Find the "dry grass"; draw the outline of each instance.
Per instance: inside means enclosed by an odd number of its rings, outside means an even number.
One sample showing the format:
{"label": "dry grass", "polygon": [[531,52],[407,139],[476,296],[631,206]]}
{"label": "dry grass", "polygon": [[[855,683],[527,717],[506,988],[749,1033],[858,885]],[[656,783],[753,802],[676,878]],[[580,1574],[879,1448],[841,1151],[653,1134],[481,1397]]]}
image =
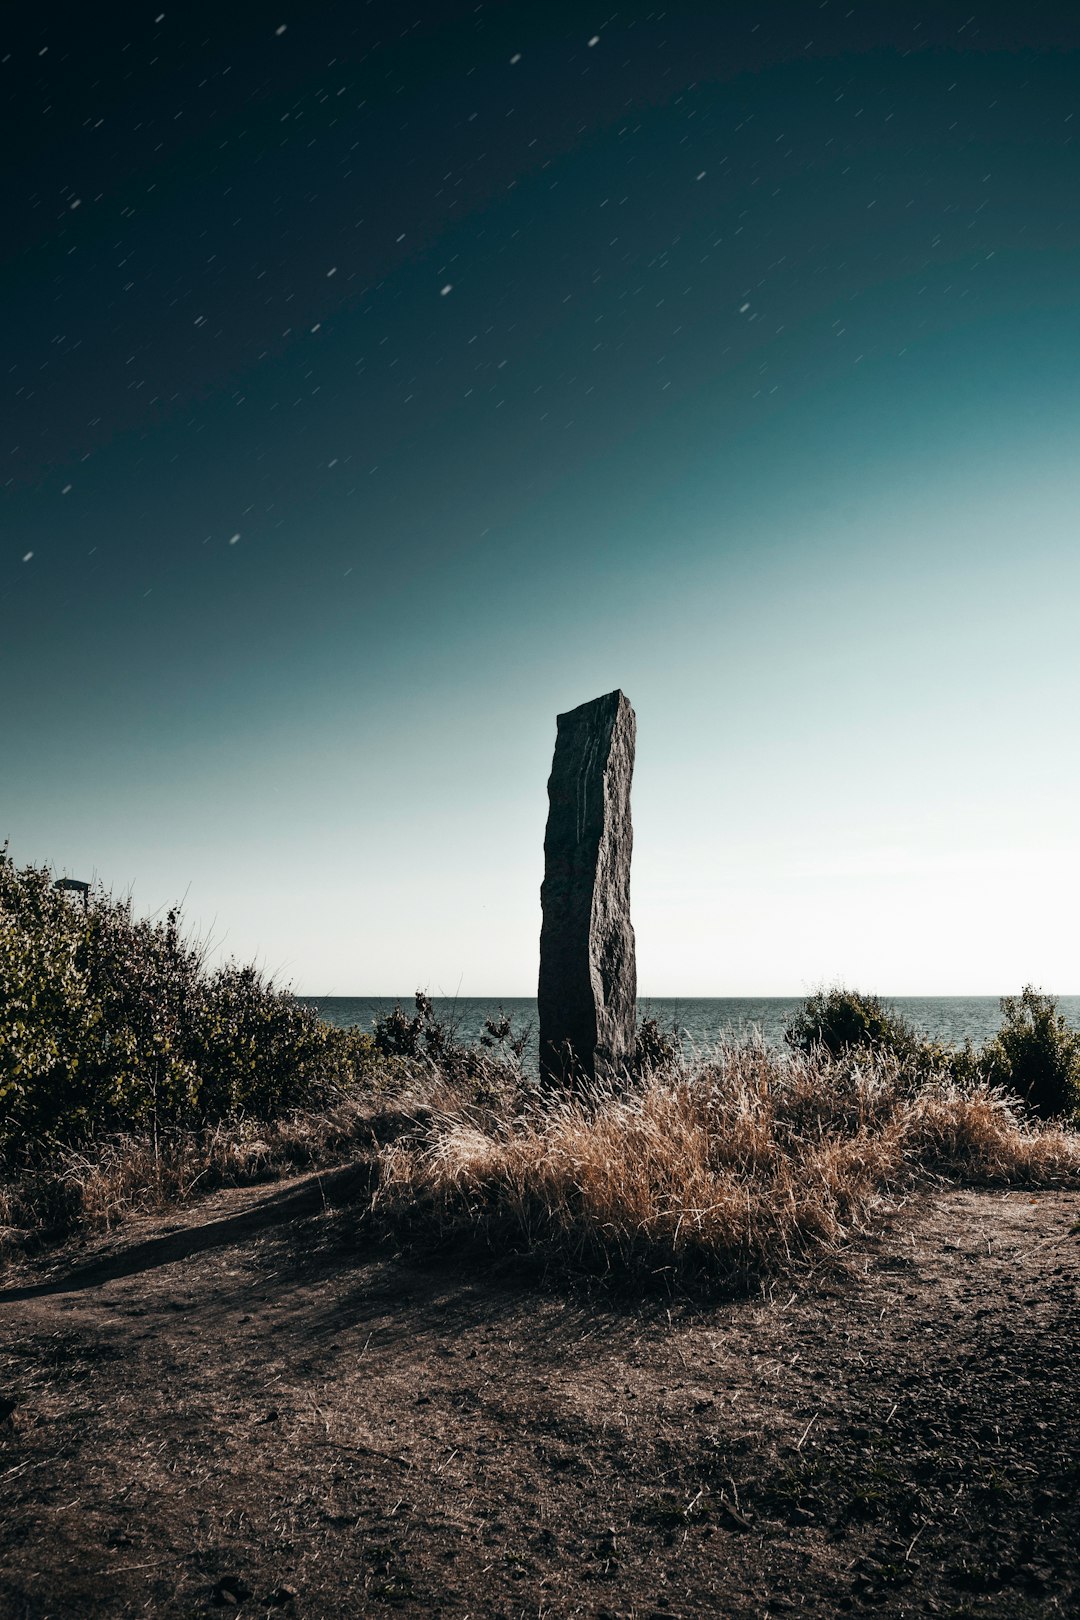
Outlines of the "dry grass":
{"label": "dry grass", "polygon": [[479,1241],[499,1255],[528,1258],[555,1270],[587,1271],[681,1287],[738,1284],[779,1272],[800,1258],[827,1253],[873,1225],[882,1204],[932,1174],[970,1183],[1037,1186],[1080,1185],[1080,1134],[1028,1120],[1018,1102],[984,1083],[918,1082],[889,1054],[843,1059],[776,1049],[754,1039],[725,1044],[694,1066],[570,1097],[540,1097],[502,1063],[473,1069],[467,1077],[422,1063],[398,1064],[380,1095],[343,1093],[331,1106],[293,1113],[267,1126],[251,1122],[158,1136],[134,1133],[86,1150],[61,1148],[0,1187],[0,1256],[80,1228],[109,1229],[129,1212],[169,1208],[220,1187],[268,1180],[298,1170],[324,1168],[367,1154],[378,1168],[373,1208],[378,1227],[397,1236]]}
{"label": "dry grass", "polygon": [[[334,1103],[315,1110],[298,1110],[271,1123],[233,1121],[198,1130],[175,1130],[159,1133],[131,1132],[82,1148],[39,1145],[34,1155],[0,1182],[0,1258],[60,1238],[77,1229],[108,1230],[130,1213],[159,1210],[192,1201],[219,1187],[269,1181],[284,1174],[337,1165],[403,1128],[413,1129],[428,1116],[424,1088],[404,1078],[392,1094],[380,1099],[343,1092]],[[430,1086],[425,1088],[445,1103],[446,1093]]]}
{"label": "dry grass", "polygon": [[454,1238],[478,1237],[496,1252],[529,1256],[557,1269],[572,1268],[679,1284],[740,1283],[781,1270],[799,1256],[836,1247],[871,1223],[881,1203],[929,1172],[969,1181],[1049,1185],[1080,1184],[1080,1136],[1025,1121],[1017,1104],[987,1085],[925,1084],[918,1089],[890,1057],[845,1062],[781,1051],[751,1041],[723,1046],[693,1073],[657,1074],[624,1089],[606,1087],[572,1099],[533,1101],[512,1118],[467,1107],[436,1112],[427,1129],[384,1146],[376,1206],[387,1224]]}

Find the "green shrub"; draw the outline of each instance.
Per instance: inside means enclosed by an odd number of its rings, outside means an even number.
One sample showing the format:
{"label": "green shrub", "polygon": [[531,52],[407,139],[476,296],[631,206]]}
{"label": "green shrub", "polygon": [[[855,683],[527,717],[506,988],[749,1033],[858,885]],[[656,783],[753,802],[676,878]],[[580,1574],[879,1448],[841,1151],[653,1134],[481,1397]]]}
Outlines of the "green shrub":
{"label": "green shrub", "polygon": [[902,1058],[913,1056],[920,1043],[919,1038],[896,1012],[876,996],[838,987],[817,992],[806,998],[799,1010],[789,1019],[785,1032],[786,1043],[807,1054],[820,1047],[834,1057],[852,1048],[871,1047],[893,1053]]}
{"label": "green shrub", "polygon": [[445,1079],[467,1086],[475,1101],[487,1107],[497,1098],[520,1092],[527,1083],[522,1061],[530,1030],[515,1031],[509,1015],[485,1019],[478,1047],[461,1043],[454,1022],[439,1017],[429,996],[419,988],[414,995],[414,1013],[407,1016],[399,1004],[374,1022],[371,1039],[376,1052],[389,1062],[430,1071],[436,1068]]}
{"label": "green shrub", "polygon": [[331,1080],[356,1077],[372,1062],[371,1038],[332,1028],[266,980],[257,969],[230,965],[207,972],[200,949],[183,940],[175,908],[163,921],[135,920],[129,903],[93,889],[85,905],[56,889],[47,868],[16,868],[5,850],[0,850],[0,1154],[50,1139],[71,1143],[114,1129],[201,1125],[247,1113],[265,1119],[310,1100]]}
{"label": "green shrub", "polygon": [[424,991],[417,989],[414,996],[415,1011],[411,1017],[406,1015],[399,1004],[374,1022],[372,1034],[376,1050],[385,1057],[414,1060],[424,1058],[437,1061],[456,1051],[452,1027],[436,1017],[432,1001]]}
{"label": "green shrub", "polygon": [[479,1038],[481,1047],[504,1060],[512,1060],[520,1064],[529,1041],[531,1032],[529,1025],[523,1030],[515,1030],[511,1016],[504,1013],[501,1007],[497,1019],[488,1018],[484,1019],[484,1031]]}
{"label": "green shrub", "polygon": [[1055,999],[1028,985],[1018,997],[1008,996],[1001,999],[1002,1023],[996,1037],[985,1046],[983,1056],[990,1078],[1017,1093],[1042,1117],[1055,1117],[1080,1109],[1080,1033],[1069,1026],[1063,1014],[1058,1011]]}
{"label": "green shrub", "polygon": [[636,1029],[634,1053],[631,1068],[633,1074],[639,1078],[650,1074],[670,1071],[679,1063],[680,1051],[677,1032],[673,1027],[670,1032],[662,1030],[656,1017],[647,1017],[640,1021]]}
{"label": "green shrub", "polygon": [[789,1021],[784,1035],[788,1044],[808,1055],[820,1047],[834,1058],[859,1052],[888,1055],[894,1059],[910,1090],[928,1081],[946,1081],[963,1086],[977,1085],[986,1073],[983,1058],[968,1039],[960,1046],[922,1036],[901,1015],[878,997],[842,988],[835,988],[810,995]]}

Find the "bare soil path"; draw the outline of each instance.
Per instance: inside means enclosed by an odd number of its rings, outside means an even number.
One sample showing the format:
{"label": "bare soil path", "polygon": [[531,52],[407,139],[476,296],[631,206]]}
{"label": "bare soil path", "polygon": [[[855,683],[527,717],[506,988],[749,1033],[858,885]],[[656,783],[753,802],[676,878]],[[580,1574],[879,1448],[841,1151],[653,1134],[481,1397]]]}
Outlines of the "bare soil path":
{"label": "bare soil path", "polygon": [[0,1289],[0,1613],[8,1620],[127,1616],[436,1614],[454,1617],[664,1617],[863,1613],[1016,1619],[1080,1613],[1080,1242],[1080,1193],[938,1192],[897,1210],[878,1240],[853,1245],[842,1268],[799,1279],[765,1297],[697,1308],[615,1303],[584,1288],[555,1292],[461,1256],[420,1263],[376,1245],[348,1203],[366,1176],[361,1169],[221,1195],[171,1218],[131,1222],[117,1235],[26,1268]]}

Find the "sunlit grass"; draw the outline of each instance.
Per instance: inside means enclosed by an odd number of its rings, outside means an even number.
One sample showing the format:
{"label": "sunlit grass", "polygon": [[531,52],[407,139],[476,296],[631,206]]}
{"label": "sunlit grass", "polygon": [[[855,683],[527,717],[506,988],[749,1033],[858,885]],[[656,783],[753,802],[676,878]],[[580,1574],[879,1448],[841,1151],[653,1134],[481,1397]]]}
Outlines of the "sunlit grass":
{"label": "sunlit grass", "polygon": [[683,1284],[741,1282],[783,1269],[799,1259],[834,1249],[872,1226],[884,1203],[930,1176],[1001,1185],[1080,1185],[1080,1136],[1027,1118],[1017,1101],[984,1082],[915,1081],[889,1053],[833,1059],[820,1051],[804,1055],[746,1041],[724,1045],[696,1069],[653,1074],[636,1083],[595,1088],[585,1095],[533,1100],[513,1116],[463,1106],[437,1111],[425,1127],[383,1147],[375,1206],[383,1222],[436,1237],[479,1240],[497,1254],[524,1256],[553,1268],[617,1274]]}

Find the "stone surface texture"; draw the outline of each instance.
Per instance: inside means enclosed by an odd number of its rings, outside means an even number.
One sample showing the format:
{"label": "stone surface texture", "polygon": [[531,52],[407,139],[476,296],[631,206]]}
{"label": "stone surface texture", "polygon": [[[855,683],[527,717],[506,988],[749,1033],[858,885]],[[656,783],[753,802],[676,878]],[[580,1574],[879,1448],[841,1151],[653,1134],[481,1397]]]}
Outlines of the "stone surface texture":
{"label": "stone surface texture", "polygon": [[541,1075],[551,1083],[574,1084],[619,1072],[631,1059],[635,1040],[636,1000],[635,940],[630,918],[630,871],[632,848],[630,797],[636,738],[635,713],[621,691],[615,691],[558,716],[556,747],[548,786],[549,812],[546,832],[538,997]]}

